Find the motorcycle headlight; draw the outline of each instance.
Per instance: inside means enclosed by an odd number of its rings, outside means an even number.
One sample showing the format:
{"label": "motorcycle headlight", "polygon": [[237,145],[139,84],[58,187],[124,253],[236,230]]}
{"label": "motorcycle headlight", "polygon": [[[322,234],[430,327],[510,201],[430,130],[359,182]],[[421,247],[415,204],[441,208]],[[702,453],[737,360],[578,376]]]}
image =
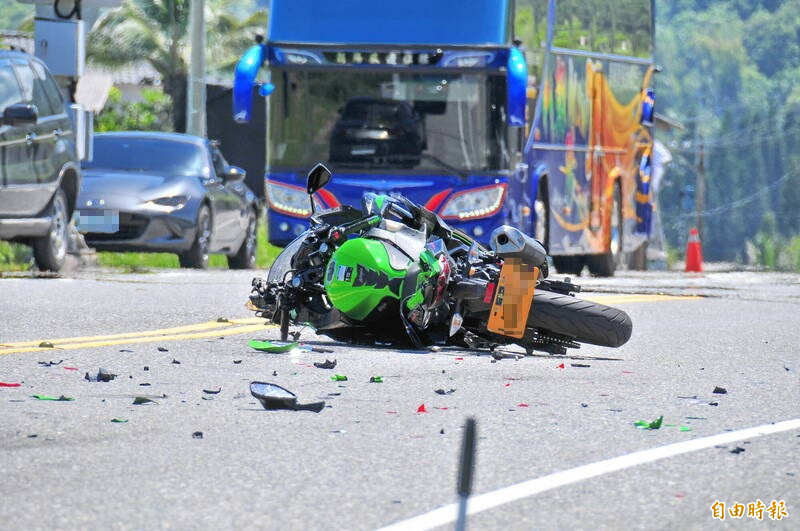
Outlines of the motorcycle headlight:
{"label": "motorcycle headlight", "polygon": [[507,185],[504,183],[458,192],[448,199],[441,211],[441,217],[445,219],[451,219],[464,221],[488,217],[497,213],[502,206],[505,197]]}
{"label": "motorcycle headlight", "polygon": [[272,181],[267,181],[267,194],[270,208],[282,213],[296,217],[305,218],[311,215],[311,206],[309,197],[304,189]]}
{"label": "motorcycle headlight", "polygon": [[153,199],[146,202],[146,205],[150,208],[167,212],[171,212],[175,210],[178,210],[184,207],[188,201],[188,196],[184,195],[179,195],[175,196],[170,196]]}

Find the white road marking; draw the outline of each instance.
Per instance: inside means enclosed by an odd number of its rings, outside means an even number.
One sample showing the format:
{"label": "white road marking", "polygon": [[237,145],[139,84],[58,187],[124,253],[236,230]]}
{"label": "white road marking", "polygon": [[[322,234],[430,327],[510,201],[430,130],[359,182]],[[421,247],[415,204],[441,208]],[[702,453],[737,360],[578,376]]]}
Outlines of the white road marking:
{"label": "white road marking", "polygon": [[[483,494],[471,497],[468,503],[468,514],[476,514],[521,499],[566,485],[632,467],[683,454],[745,439],[750,439],[800,428],[800,419],[794,419],[686,441],[640,451],[562,471]],[[379,531],[426,530],[456,522],[457,504],[453,503],[415,517],[384,527]]]}

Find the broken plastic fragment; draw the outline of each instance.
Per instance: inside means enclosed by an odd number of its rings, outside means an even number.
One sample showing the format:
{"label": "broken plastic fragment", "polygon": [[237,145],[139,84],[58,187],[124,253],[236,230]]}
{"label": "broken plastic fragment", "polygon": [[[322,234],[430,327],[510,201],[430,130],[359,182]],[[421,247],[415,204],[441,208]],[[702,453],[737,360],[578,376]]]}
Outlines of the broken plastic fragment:
{"label": "broken plastic fragment", "polygon": [[738,446],[736,447],[730,451],[730,453],[735,454],[739,454],[746,451],[744,448]]}
{"label": "broken plastic fragment", "polygon": [[557,364],[556,368],[561,369],[565,369],[565,365],[566,364],[562,363],[558,365]]}
{"label": "broken plastic fragment", "polygon": [[303,404],[298,404],[296,395],[290,391],[278,385],[265,382],[251,382],[250,387],[251,395],[257,399],[265,409],[270,410],[284,409],[291,410],[307,410],[319,413],[325,406],[325,401]]}
{"label": "broken plastic fragment", "polygon": [[687,426],[680,426],[679,431],[684,432],[692,431],[691,430],[691,428]]}
{"label": "broken plastic fragment", "polygon": [[324,362],[315,362],[313,363],[314,367],[322,369],[331,369],[335,368],[337,364],[337,360],[333,360],[333,361],[326,359],[326,361]]}
{"label": "broken plastic fragment", "polygon": [[449,331],[449,336],[453,336],[461,328],[463,321],[463,317],[459,312],[455,312],[452,317],[450,326]]}
{"label": "broken plastic fragment", "polygon": [[14,383],[0,382],[0,387],[5,387],[10,388],[19,387],[22,385],[19,383]]}
{"label": "broken plastic fragment", "polygon": [[230,322],[228,318],[223,317],[219,317],[216,321],[216,322],[221,323],[226,323]]}
{"label": "broken plastic fragment", "polygon": [[276,353],[283,353],[288,352],[295,348],[299,347],[299,342],[281,342],[250,340],[247,345],[256,350],[265,352]]}
{"label": "broken plastic fragment", "polygon": [[115,418],[111,419],[112,424],[113,423],[127,423],[128,421],[127,419],[119,418]]}
{"label": "broken plastic fragment", "polygon": [[172,362],[172,364],[181,364],[181,362],[175,359],[173,359]]}
{"label": "broken plastic fragment", "polygon": [[51,401],[74,401],[74,398],[61,395],[60,397],[56,397],[47,395],[32,395],[32,397],[38,400]]}
{"label": "broken plastic fragment", "polygon": [[62,360],[57,361],[59,362],[55,362],[51,360],[52,361],[39,361],[38,364],[47,367],[55,366],[60,364],[64,361]]}
{"label": "broken plastic fragment", "polygon": [[40,348],[55,348],[53,343],[49,341],[43,341],[37,346]]}
{"label": "broken plastic fragment", "polygon": [[156,349],[160,352],[168,352],[169,350],[167,348],[160,346]]}
{"label": "broken plastic fragment", "polygon": [[203,393],[210,394],[219,394],[221,391],[221,387],[216,390],[213,390],[203,389]]}
{"label": "broken plastic fragment", "polygon": [[71,367],[65,366],[63,367],[65,370],[76,371],[79,369],[76,367]]}
{"label": "broken plastic fragment", "polygon": [[195,439],[203,439],[203,432],[201,431],[196,431],[192,433],[192,437]]}
{"label": "broken plastic fragment", "polygon": [[518,406],[516,407],[529,407],[529,404],[525,403],[520,403],[516,405]]}
{"label": "broken plastic fragment", "polygon": [[724,388],[717,386],[716,385],[713,391],[714,394],[727,394],[727,390]]}
{"label": "broken plastic fragment", "polygon": [[374,376],[370,377],[369,383],[383,383],[382,377],[380,376]]}
{"label": "broken plastic fragment", "polygon": [[637,428],[644,429],[660,429],[663,421],[663,415],[651,422],[640,420],[634,423]]}
{"label": "broken plastic fragment", "polygon": [[243,360],[239,359],[240,360],[233,360],[233,363],[236,364],[241,364]]}
{"label": "broken plastic fragment", "polygon": [[452,388],[447,391],[446,391],[443,389],[436,389],[434,392],[441,395],[445,395],[454,393],[456,390]]}
{"label": "broken plastic fragment", "polygon": [[87,371],[85,374],[85,380],[92,382],[109,382],[115,379],[117,375],[112,373],[105,369],[101,368],[98,371],[97,375],[90,375]]}
{"label": "broken plastic fragment", "polygon": [[155,401],[146,397],[140,396],[138,396],[134,398],[133,405],[153,404],[158,404]]}
{"label": "broken plastic fragment", "polygon": [[417,408],[417,413],[427,413],[427,410],[424,403]]}
{"label": "broken plastic fragment", "polygon": [[571,363],[572,368],[573,367],[582,368],[588,368],[592,366],[589,364],[575,363]]}
{"label": "broken plastic fragment", "polygon": [[462,357],[455,357],[454,360],[457,361],[462,361],[465,359]]}
{"label": "broken plastic fragment", "polygon": [[334,374],[336,375],[331,376],[331,380],[336,381],[347,381],[348,379],[346,375]]}

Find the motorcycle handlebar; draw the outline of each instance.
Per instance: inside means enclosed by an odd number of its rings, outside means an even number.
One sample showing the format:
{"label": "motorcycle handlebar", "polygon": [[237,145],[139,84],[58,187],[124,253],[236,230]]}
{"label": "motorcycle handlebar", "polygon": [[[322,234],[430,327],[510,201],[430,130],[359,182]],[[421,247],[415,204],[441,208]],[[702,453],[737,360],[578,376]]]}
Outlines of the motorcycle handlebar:
{"label": "motorcycle handlebar", "polygon": [[347,235],[359,232],[373,227],[379,224],[382,219],[380,215],[374,215],[369,217],[336,227],[331,230],[331,237],[333,240],[337,240],[347,236]]}

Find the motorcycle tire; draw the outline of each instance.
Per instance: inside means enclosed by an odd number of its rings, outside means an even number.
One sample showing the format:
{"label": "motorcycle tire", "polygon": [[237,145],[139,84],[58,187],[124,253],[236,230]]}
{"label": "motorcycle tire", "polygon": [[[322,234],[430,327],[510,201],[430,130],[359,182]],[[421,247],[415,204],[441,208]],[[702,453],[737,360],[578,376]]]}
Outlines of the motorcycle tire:
{"label": "motorcycle tire", "polygon": [[632,332],[632,322],[627,313],[619,309],[607,306],[571,296],[543,290],[536,290],[528,320],[528,326],[575,338],[579,342],[609,347],[619,347],[627,342]]}

